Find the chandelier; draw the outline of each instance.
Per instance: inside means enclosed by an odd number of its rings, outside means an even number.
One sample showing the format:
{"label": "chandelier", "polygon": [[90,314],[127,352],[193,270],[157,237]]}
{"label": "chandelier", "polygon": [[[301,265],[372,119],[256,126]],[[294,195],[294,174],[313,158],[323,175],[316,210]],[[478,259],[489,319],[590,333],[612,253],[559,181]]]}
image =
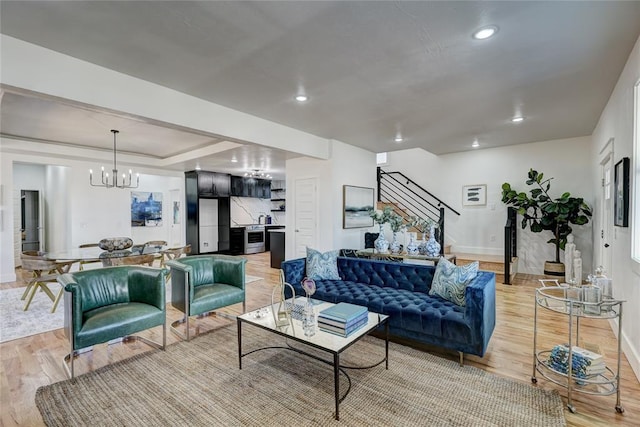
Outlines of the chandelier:
{"label": "chandelier", "polygon": [[119,180],[116,158],[116,136],[119,132],[118,130],[112,129],[113,137],[113,163],[112,176],[110,177],[108,171],[106,174],[103,166],[101,169],[101,182],[97,184],[93,182],[93,172],[90,168],[90,182],[91,186],[100,187],[111,188],[115,187],[123,189],[126,188],[137,188],[139,183],[139,174],[136,174],[136,178],[135,187],[132,183],[132,172],[130,169],[127,177],[124,172]]}
{"label": "chandelier", "polygon": [[245,173],[243,177],[254,178],[259,178],[270,179],[272,178],[270,174],[264,172],[263,170],[259,169],[251,169],[251,170]]}

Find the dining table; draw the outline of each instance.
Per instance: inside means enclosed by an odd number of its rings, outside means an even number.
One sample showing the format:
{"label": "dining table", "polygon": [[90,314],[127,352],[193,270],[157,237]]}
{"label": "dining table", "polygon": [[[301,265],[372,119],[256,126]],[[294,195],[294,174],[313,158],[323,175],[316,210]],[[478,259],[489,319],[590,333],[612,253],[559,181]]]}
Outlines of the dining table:
{"label": "dining table", "polygon": [[75,248],[58,251],[52,251],[41,253],[45,259],[59,261],[97,261],[109,258],[116,258],[141,255],[154,254],[164,254],[168,246],[133,245],[130,249],[107,251],[97,247]]}

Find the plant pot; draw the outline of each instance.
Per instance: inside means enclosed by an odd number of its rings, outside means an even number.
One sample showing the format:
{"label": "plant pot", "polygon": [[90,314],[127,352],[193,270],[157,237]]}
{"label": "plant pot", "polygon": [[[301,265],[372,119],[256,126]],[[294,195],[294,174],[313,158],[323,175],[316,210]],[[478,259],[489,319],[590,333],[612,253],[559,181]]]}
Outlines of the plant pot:
{"label": "plant pot", "polygon": [[550,261],[545,261],[544,269],[544,273],[545,275],[556,276],[564,276],[565,274],[565,268],[564,263],[560,262]]}

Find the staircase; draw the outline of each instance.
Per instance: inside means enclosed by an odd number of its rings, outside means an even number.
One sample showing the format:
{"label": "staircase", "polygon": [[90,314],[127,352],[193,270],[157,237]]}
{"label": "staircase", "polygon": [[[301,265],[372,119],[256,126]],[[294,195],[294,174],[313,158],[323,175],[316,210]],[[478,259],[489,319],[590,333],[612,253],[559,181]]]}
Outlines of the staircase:
{"label": "staircase", "polygon": [[[496,273],[496,284],[509,284],[505,280],[504,272],[505,270],[504,257],[500,255],[464,254],[456,254],[457,259],[455,263],[459,266],[466,265],[475,261],[479,261],[479,270],[486,271],[490,271]],[[512,258],[510,271],[511,273],[511,283],[516,274],[518,257]]]}

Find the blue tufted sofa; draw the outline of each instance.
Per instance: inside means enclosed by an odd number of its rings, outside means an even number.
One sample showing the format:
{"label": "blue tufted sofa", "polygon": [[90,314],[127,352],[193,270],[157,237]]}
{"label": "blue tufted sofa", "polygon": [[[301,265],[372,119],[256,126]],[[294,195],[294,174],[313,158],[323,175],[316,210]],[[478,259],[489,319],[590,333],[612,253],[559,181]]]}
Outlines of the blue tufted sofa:
{"label": "blue tufted sofa", "polygon": [[[348,257],[337,257],[338,272],[342,280],[316,280],[316,291],[313,298],[335,303],[347,302],[366,306],[372,311],[390,315],[390,334],[395,336],[460,352],[461,362],[464,353],[483,356],[495,326],[495,273],[482,271],[468,285],[465,292],[466,306],[461,307],[439,297],[428,295],[435,270],[433,266],[400,263]],[[305,295],[300,282],[306,275],[306,258],[302,258],[282,262],[286,282],[290,283],[299,295]]]}

